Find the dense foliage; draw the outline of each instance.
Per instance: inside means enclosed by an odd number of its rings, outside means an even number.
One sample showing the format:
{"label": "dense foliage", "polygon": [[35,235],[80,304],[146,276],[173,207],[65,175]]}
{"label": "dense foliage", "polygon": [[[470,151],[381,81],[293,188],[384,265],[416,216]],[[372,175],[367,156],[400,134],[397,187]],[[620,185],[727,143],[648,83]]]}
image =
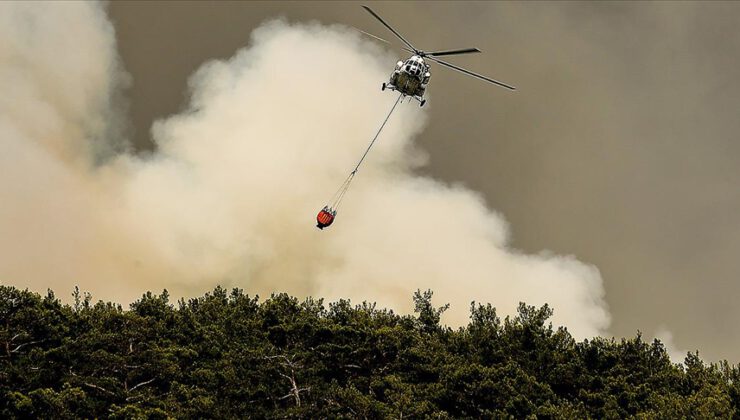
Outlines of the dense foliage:
{"label": "dense foliage", "polygon": [[439,325],[442,309],[431,305],[431,292],[415,294],[416,316],[401,316],[367,303],[355,306],[344,300],[325,306],[321,300],[301,301],[281,293],[261,302],[236,289],[229,293],[220,287],[202,297],[170,305],[166,291],[160,295],[146,294],[125,312],[120,305],[101,302],[93,304],[89,296],[74,292],[74,305],[64,305],[50,292],[45,296],[0,285],[0,418],[55,417],[176,418],[328,418],[528,418],[738,418],[740,399],[740,371],[727,363],[706,364],[695,354],[688,354],[683,366],[671,363],[660,341],[646,342],[639,336],[619,341],[597,338],[577,343],[564,328],[554,329],[548,321],[552,309],[520,305],[517,316],[500,319],[491,305],[471,305],[470,324],[456,331]]}

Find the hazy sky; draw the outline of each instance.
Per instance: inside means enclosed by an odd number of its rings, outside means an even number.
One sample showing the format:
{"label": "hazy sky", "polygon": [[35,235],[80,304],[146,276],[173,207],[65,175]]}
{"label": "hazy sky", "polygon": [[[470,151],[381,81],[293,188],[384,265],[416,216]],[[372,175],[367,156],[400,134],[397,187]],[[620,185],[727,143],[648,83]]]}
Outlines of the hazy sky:
{"label": "hazy sky", "polygon": [[[731,3],[645,2],[588,3],[414,2],[369,3],[416,46],[426,50],[478,46],[484,54],[456,57],[450,61],[517,86],[519,90],[513,93],[434,66],[428,106],[429,123],[418,140],[431,158],[424,171],[439,179],[461,183],[484,194],[489,206],[501,212],[511,224],[513,245],[527,252],[551,251],[573,255],[600,268],[606,287],[606,298],[613,316],[611,331],[618,336],[669,328],[679,348],[701,348],[706,357],[740,357],[740,333],[734,323],[740,315],[736,299],[740,290],[740,223],[738,179],[740,172],[740,119],[737,114],[740,91],[736,76],[740,63],[740,5]],[[125,67],[134,80],[128,95],[139,149],[150,148],[148,128],[153,120],[178,111],[185,103],[187,77],[206,59],[227,57],[247,43],[250,32],[264,20],[282,16],[292,21],[318,20],[323,23],[351,25],[392,41],[394,37],[355,3],[112,2],[110,10]],[[347,94],[362,102],[365,92],[348,90]],[[295,77],[300,79],[302,62],[295,62]]]}

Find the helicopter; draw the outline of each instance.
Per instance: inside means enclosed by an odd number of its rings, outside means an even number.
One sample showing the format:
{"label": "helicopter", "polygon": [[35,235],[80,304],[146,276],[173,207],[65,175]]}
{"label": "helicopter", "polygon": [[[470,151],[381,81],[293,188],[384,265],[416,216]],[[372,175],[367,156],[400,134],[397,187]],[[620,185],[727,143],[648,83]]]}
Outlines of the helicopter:
{"label": "helicopter", "polygon": [[[424,95],[431,78],[430,66],[426,60],[434,62],[446,67],[490,83],[512,90],[517,88],[504,83],[470,71],[439,59],[438,57],[444,56],[473,53],[480,53],[480,49],[472,48],[427,52],[416,48],[369,7],[362,5],[364,9],[372,15],[405,44],[404,50],[414,54],[404,61],[398,61],[390,76],[389,83],[382,83],[381,90],[397,91],[404,96],[412,97],[418,101],[421,108],[426,102]],[[387,41],[368,33],[361,31],[366,34],[387,43]]]}

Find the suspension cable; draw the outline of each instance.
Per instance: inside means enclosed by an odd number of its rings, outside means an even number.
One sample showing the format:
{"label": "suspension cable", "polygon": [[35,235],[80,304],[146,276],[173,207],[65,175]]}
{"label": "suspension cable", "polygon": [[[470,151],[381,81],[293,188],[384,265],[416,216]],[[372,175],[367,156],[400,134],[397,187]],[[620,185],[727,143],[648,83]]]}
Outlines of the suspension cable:
{"label": "suspension cable", "polygon": [[336,211],[340,204],[360,166],[374,144],[400,101],[404,96],[400,93],[393,106],[385,118],[369,145],[353,170],[332,197],[329,206],[330,209]]}
{"label": "suspension cable", "polygon": [[358,170],[363,161],[372,147],[379,136],[379,135],[389,119],[391,115],[400,101],[404,94],[399,94],[399,95],[390,111],[383,122],[366,150],[357,164],[355,168],[352,172],[354,175]]}

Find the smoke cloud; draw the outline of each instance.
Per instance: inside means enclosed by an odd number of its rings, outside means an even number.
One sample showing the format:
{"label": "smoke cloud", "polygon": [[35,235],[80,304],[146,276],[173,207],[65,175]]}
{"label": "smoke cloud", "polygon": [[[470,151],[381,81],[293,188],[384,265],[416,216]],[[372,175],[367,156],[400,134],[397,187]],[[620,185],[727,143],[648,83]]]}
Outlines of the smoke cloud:
{"label": "smoke cloud", "polygon": [[379,89],[396,59],[345,27],[270,21],[253,32],[250,43],[227,60],[206,62],[190,80],[190,104],[185,111],[154,123],[151,134],[158,150],[145,156],[124,152],[119,138],[122,113],[115,100],[125,79],[118,63],[114,31],[100,5],[84,3],[34,5],[13,3],[0,5],[0,147],[0,282],[35,289],[71,290],[76,283],[100,299],[133,300],[143,291],[167,288],[174,296],[193,296],[219,284],[265,295],[278,290],[295,294],[372,301],[407,313],[411,308],[410,296],[415,289],[434,289],[439,304],[452,303],[445,321],[454,326],[466,322],[470,300],[494,303],[504,315],[513,313],[519,300],[536,305],[548,303],[555,308],[554,323],[566,325],[578,338],[604,333],[610,322],[599,270],[572,257],[549,254],[527,255],[510,247],[508,224],[475,192],[462,185],[449,185],[414,172],[426,163],[425,153],[414,144],[424,129],[425,113],[414,104],[399,106],[357,176],[333,226],[322,232],[314,227],[314,217],[351,170],[396,97]]}
{"label": "smoke cloud", "polygon": [[664,326],[661,326],[655,334],[655,338],[661,341],[665,347],[667,353],[669,357],[673,363],[683,363],[689,351],[685,349],[683,349],[676,345],[673,333]]}

